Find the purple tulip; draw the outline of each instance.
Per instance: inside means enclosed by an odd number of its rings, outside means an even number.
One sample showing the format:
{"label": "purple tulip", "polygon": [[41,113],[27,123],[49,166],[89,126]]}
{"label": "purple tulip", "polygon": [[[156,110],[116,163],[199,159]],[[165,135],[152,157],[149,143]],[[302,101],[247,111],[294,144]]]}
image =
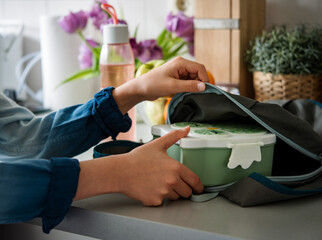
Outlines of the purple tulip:
{"label": "purple tulip", "polygon": [[[106,23],[107,24],[114,24],[113,19],[114,18],[109,18]],[[118,24],[122,24],[127,25],[127,22],[123,20],[118,19]]]}
{"label": "purple tulip", "polygon": [[[92,66],[92,59],[93,55],[92,52],[87,45],[83,42],[80,46],[79,49],[78,62],[79,60],[80,68],[83,69],[88,68]],[[86,39],[89,44],[93,47],[97,47],[99,44],[93,40],[91,39]]]}
{"label": "purple tulip", "polygon": [[139,43],[142,47],[142,50],[139,57],[138,57],[140,61],[144,63],[151,60],[156,59],[162,59],[163,55],[162,53],[162,49],[158,46],[156,40],[153,39],[149,40],[145,40]]}
{"label": "purple tulip", "polygon": [[101,9],[100,4],[104,3],[108,3],[107,2],[106,0],[102,0],[98,2],[94,2],[94,5],[93,3],[91,11],[88,12],[88,16],[93,20],[93,25],[97,28],[95,29],[100,29],[100,27],[102,24],[106,24],[109,17],[107,13]]}
{"label": "purple tulip", "polygon": [[87,15],[84,11],[80,11],[76,13],[70,12],[70,14],[59,19],[58,22],[60,26],[64,29],[64,31],[70,34],[77,32],[75,31],[80,31],[84,29],[86,27],[87,21]]}
{"label": "purple tulip", "polygon": [[138,57],[141,50],[141,48],[139,44],[138,45],[135,38],[130,38],[130,40],[129,40],[132,50],[134,57],[136,58]]}
{"label": "purple tulip", "polygon": [[[102,0],[98,2],[95,2],[92,7],[91,11],[88,12],[88,16],[93,20],[93,25],[94,25],[96,29],[100,29],[101,30],[102,25],[107,24],[111,24],[113,23],[113,19],[110,17],[108,15],[100,6],[102,3],[107,3],[107,1],[106,0]],[[121,20],[119,20],[119,24],[123,24],[127,25],[127,23],[125,21]]]}
{"label": "purple tulip", "polygon": [[166,29],[171,32],[177,34],[175,35],[184,39],[184,40],[188,42],[192,42],[194,38],[194,30],[193,17],[189,17],[185,16],[182,12],[178,12],[176,16],[171,13],[169,13],[166,20]]}
{"label": "purple tulip", "polygon": [[155,59],[162,59],[163,57],[163,53],[161,47],[158,46],[156,40],[153,39],[149,40],[142,41],[138,43],[137,43],[135,38],[131,38],[130,41],[131,46],[134,56],[135,57],[139,59],[140,61],[144,63]]}
{"label": "purple tulip", "polygon": [[[98,0],[100,1],[95,1],[93,4],[91,9],[88,13],[89,17],[94,17],[101,13],[102,12],[104,12],[104,9],[103,11],[100,5],[103,4],[107,4],[107,1],[105,0]],[[106,12],[105,14],[107,15]]]}

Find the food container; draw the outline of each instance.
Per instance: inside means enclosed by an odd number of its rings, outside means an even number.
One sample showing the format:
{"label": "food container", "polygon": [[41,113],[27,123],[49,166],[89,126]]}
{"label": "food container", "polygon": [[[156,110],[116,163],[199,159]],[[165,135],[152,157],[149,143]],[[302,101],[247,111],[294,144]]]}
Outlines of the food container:
{"label": "food container", "polygon": [[93,157],[96,158],[105,157],[105,156],[121,154],[130,152],[133,149],[142,145],[142,143],[125,140],[118,140],[114,141],[110,141],[98,144],[98,145],[94,147],[93,152]]}
{"label": "food container", "polygon": [[189,125],[191,129],[188,136],[180,140],[168,149],[169,156],[179,161],[189,168],[199,176],[204,186],[213,186],[227,184],[238,180],[254,172],[267,176],[271,175],[272,169],[274,146],[276,139],[275,135],[267,132],[264,128],[256,125],[228,122],[205,123],[187,122],[181,122],[168,125],[158,125],[152,126],[152,134],[155,139],[162,136],[173,130],[182,128]]}

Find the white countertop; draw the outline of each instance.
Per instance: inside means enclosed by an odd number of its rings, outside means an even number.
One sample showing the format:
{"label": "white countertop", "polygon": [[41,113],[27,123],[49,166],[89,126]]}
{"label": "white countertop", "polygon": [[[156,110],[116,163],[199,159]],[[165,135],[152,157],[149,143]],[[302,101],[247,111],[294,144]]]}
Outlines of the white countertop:
{"label": "white countertop", "polygon": [[[233,238],[270,240],[273,239],[322,239],[322,195],[275,203],[252,207],[243,208],[231,202],[220,196],[207,202],[197,203],[183,199],[176,201],[165,201],[163,205],[159,207],[145,207],[140,203],[120,194],[108,194],[74,202],[73,206],[78,208],[90,210],[99,213],[117,215],[132,219],[134,221],[147,221],[162,225],[170,225],[176,228],[184,228],[200,232],[200,238],[203,236],[201,232],[207,233],[211,233],[213,238],[223,236]],[[178,237],[172,239],[182,239]],[[103,225],[108,223],[101,222]]]}

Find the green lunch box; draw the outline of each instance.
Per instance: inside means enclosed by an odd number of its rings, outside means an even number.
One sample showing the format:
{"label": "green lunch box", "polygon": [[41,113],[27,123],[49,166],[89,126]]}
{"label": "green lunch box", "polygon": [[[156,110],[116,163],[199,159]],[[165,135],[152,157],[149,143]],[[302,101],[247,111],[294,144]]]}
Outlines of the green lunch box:
{"label": "green lunch box", "polygon": [[223,122],[209,123],[183,122],[178,123],[152,126],[152,132],[153,138],[158,138],[176,129],[179,129],[189,125],[190,127],[190,132],[188,136],[179,140],[179,141],[168,149],[168,155],[173,158],[179,161],[190,169],[199,176],[204,186],[211,186],[222,185],[234,182],[249,175],[254,172],[260,173],[265,176],[270,176],[272,172],[273,157],[276,138],[274,134],[268,132],[263,128],[257,125]]}

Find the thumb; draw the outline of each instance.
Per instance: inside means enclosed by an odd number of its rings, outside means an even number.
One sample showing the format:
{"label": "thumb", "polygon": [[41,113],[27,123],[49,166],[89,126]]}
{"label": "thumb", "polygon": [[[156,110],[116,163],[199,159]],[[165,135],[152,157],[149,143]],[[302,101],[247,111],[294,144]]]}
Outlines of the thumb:
{"label": "thumb", "polygon": [[205,90],[206,88],[206,86],[204,82],[197,80],[185,80],[181,81],[177,81],[176,83],[179,84],[173,89],[177,89],[177,91],[184,92],[201,92]]}
{"label": "thumb", "polygon": [[165,149],[163,150],[166,150],[174,144],[179,140],[182,138],[186,137],[189,133],[190,131],[190,127],[188,126],[182,129],[172,131],[165,135],[155,140],[156,141],[159,143],[160,143],[161,147]]}

